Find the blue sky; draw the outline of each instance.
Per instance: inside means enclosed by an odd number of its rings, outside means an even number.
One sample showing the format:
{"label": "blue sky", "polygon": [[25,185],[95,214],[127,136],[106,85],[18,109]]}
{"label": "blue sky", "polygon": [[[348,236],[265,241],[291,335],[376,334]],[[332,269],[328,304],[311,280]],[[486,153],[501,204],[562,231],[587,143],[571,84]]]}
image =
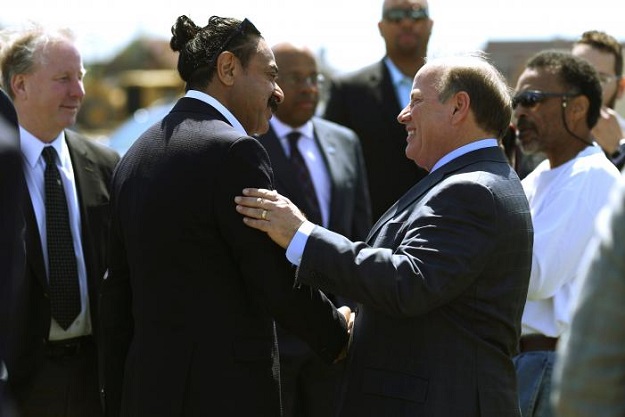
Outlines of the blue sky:
{"label": "blue sky", "polygon": [[[166,0],[21,0],[0,12],[0,23],[4,26],[18,26],[29,19],[47,24],[70,26],[77,33],[85,61],[101,60],[110,57],[139,35],[148,35],[169,39],[171,27],[178,15],[185,14],[202,26],[211,15],[230,16],[239,18],[248,17],[259,29],[270,44],[285,40],[308,44],[316,50],[324,48],[329,64],[341,72],[352,70],[379,59],[385,50],[376,25],[380,16],[382,0],[180,0],[176,1]],[[433,56],[483,49],[489,40],[527,40],[574,39],[585,30],[594,29],[604,30],[625,42],[625,6],[619,5],[621,0],[596,0],[584,3],[570,0],[430,0],[431,15],[435,22],[429,53]]]}

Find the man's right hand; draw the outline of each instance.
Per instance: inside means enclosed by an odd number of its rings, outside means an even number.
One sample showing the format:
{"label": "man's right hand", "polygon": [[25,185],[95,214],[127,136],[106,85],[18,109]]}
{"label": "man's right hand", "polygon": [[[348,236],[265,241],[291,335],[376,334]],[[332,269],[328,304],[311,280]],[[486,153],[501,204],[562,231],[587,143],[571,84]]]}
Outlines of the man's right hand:
{"label": "man's right hand", "polygon": [[618,149],[620,140],[624,138],[625,136],[621,128],[615,111],[604,106],[601,110],[600,116],[595,126],[592,130],[592,134],[597,142],[608,155],[614,154]]}

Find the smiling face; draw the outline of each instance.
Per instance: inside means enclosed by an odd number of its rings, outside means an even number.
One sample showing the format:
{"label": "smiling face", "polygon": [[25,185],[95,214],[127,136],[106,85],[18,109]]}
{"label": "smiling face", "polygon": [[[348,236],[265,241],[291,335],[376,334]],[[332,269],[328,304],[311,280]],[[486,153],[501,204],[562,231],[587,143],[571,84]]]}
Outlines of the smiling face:
{"label": "smiling face", "polygon": [[249,135],[253,135],[266,133],[269,128],[269,123],[276,105],[282,102],[284,96],[282,91],[276,82],[278,70],[273,54],[264,39],[260,38],[255,53],[250,60],[246,68],[241,68],[237,73],[236,79],[233,85],[231,105],[231,110]]}
{"label": "smiling face", "polygon": [[398,121],[406,126],[407,135],[407,145],[405,151],[407,157],[415,162],[420,166],[430,171],[436,162],[448,152],[445,143],[445,138],[449,135],[446,128],[449,124],[449,116],[452,112],[449,102],[440,103],[438,92],[435,87],[438,82],[441,68],[426,65],[416,75],[413,84],[410,103],[401,111],[398,117]]}
{"label": "smiling face", "polygon": [[80,54],[74,45],[68,41],[60,40],[48,44],[36,55],[38,60],[35,64],[32,72],[25,74],[18,74],[13,77],[12,86],[15,96],[15,103],[20,123],[27,130],[44,142],[49,142],[55,139],[62,130],[74,124],[85,93],[83,83],[84,70]]}

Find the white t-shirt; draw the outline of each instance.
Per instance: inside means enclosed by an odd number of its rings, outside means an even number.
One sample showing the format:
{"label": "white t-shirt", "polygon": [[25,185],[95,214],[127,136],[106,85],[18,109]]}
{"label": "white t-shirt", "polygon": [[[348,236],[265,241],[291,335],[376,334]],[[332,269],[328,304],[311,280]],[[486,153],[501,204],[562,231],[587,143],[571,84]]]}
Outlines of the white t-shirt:
{"label": "white t-shirt", "polygon": [[599,146],[589,146],[580,152],[575,158],[551,170],[549,161],[545,160],[522,181],[523,186],[529,202],[534,228],[534,240],[532,266],[528,296],[522,320],[522,334],[541,334],[552,337],[559,337],[570,325],[570,304],[575,284],[578,280],[580,264],[584,253],[594,233],[597,215],[609,200],[610,191],[619,179],[620,173],[606,157]]}

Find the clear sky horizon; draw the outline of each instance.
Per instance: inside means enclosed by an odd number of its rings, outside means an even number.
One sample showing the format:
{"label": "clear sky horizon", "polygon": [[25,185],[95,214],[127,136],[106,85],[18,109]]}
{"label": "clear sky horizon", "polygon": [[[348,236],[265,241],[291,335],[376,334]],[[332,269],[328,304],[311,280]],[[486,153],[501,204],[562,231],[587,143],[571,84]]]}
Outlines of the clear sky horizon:
{"label": "clear sky horizon", "polygon": [[[25,0],[4,8],[0,14],[0,27],[16,27],[30,20],[50,25],[71,27],[79,37],[79,45],[86,63],[109,59],[139,36],[156,37],[169,40],[171,27],[179,15],[185,14],[203,27],[211,15],[248,18],[256,25],[270,44],[286,40],[308,45],[317,51],[324,49],[327,63],[340,72],[351,71],[380,59],[384,53],[383,42],[377,31],[377,23],[380,17],[382,0],[224,0],[218,1],[114,0],[101,1],[85,0]],[[583,32],[591,29],[604,30],[621,41],[625,41],[625,6],[618,6],[616,0],[597,0],[579,6],[568,0],[481,0],[470,2],[463,0],[430,0],[430,13],[435,22],[429,48],[429,56],[440,56],[484,49],[488,41],[575,39]]]}

